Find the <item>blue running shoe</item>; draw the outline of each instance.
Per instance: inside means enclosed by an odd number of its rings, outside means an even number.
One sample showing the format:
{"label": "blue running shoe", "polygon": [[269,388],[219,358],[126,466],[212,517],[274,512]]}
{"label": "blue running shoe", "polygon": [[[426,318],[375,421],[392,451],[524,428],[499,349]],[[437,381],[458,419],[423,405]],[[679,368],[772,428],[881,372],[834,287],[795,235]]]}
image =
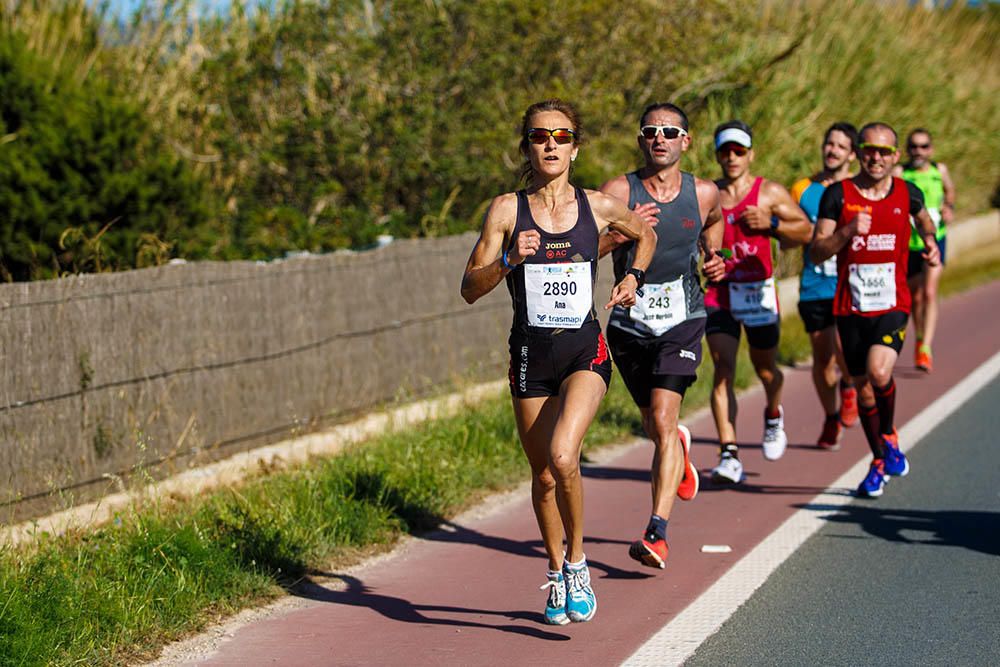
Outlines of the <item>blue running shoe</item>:
{"label": "blue running shoe", "polygon": [[549,592],[544,613],[544,618],[546,623],[554,625],[564,625],[570,622],[569,618],[566,613],[566,582],[561,572],[548,572],[547,577],[548,581],[540,587],[543,590],[549,587]]}
{"label": "blue running shoe", "polygon": [[873,459],[868,473],[857,489],[857,493],[859,497],[875,498],[882,495],[884,488],[888,481],[885,474],[885,465],[883,459]]}
{"label": "blue running shoe", "polygon": [[585,559],[579,564],[572,566],[568,563],[564,563],[563,572],[566,582],[567,595],[566,610],[570,620],[574,622],[585,622],[591,620],[596,612],[597,603],[595,594],[591,586],[589,571]]}
{"label": "blue running shoe", "polygon": [[892,435],[883,435],[883,440],[885,452],[884,458],[885,464],[885,473],[891,476],[896,476],[900,477],[908,475],[909,469],[909,465],[907,457],[900,450],[898,444],[898,436],[894,429]]}

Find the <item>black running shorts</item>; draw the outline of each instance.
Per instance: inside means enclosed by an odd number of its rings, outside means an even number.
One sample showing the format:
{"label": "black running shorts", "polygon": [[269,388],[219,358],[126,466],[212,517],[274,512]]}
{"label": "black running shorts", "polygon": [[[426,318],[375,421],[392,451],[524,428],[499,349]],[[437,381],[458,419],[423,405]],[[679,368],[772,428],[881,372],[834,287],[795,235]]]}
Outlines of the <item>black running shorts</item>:
{"label": "black running shorts", "polygon": [[[907,271],[907,275],[908,279],[912,278],[922,273],[925,265],[925,261],[922,255],[922,251],[911,251],[909,253]],[[936,241],[940,252],[940,262],[943,267],[946,261],[947,236]]]}
{"label": "black running shorts", "polygon": [[608,341],[614,361],[636,405],[641,408],[650,407],[652,388],[667,389],[683,395],[687,388],[695,381],[702,356],[702,341],[705,329],[706,318],[697,318],[682,322],[657,337],[647,338],[636,336],[613,326],[608,327]]}
{"label": "black running shorts", "polygon": [[875,317],[864,317],[859,315],[837,316],[836,322],[849,372],[853,377],[866,376],[868,352],[873,345],[881,345],[889,347],[899,353],[903,345],[909,315],[900,311],[892,311]]}
{"label": "black running shorts", "polygon": [[773,324],[754,327],[746,327],[736,320],[728,310],[715,307],[707,307],[706,335],[721,333],[739,339],[741,334],[741,328],[746,330],[748,343],[753,349],[768,350],[777,346],[780,336],[780,318]]}
{"label": "black running shorts", "polygon": [[834,318],[832,305],[834,299],[825,299],[821,300],[801,301],[797,304],[800,316],[803,321],[807,333],[812,333],[823,330],[834,325]]}
{"label": "black running shorts", "polygon": [[509,339],[510,360],[509,375],[511,393],[516,398],[542,397],[559,395],[562,383],[574,372],[588,370],[595,372],[604,380],[606,386],[610,384],[612,367],[609,351],[598,321],[586,322],[580,329],[567,329],[553,335],[536,335],[512,330]]}

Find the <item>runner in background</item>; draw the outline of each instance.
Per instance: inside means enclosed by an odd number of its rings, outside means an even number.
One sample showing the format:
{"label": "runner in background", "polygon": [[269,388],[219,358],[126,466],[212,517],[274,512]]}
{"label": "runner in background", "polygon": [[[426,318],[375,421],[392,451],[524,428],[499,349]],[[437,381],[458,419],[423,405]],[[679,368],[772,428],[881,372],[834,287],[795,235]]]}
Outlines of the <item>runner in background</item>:
{"label": "runner in background", "polygon": [[838,278],[834,312],[848,367],[858,388],[861,422],[874,458],[857,491],[860,497],[880,497],[889,476],[905,476],[909,470],[908,460],[900,450],[894,423],[895,391],[893,369],[904,340],[911,300],[906,278],[909,255],[910,217],[914,218],[927,246],[922,256],[930,267],[939,264],[934,224],[923,204],[923,195],[916,186],[891,175],[898,159],[897,134],[885,123],[870,123],[860,130],[860,174],[829,186],[823,194],[810,253],[816,265],[837,253]]}
{"label": "runner in background", "polygon": [[[857,394],[847,368],[834,324],[833,299],[836,290],[837,274],[836,257],[831,257],[819,266],[810,261],[808,246],[803,253],[803,267],[800,279],[798,309],[811,343],[812,353],[812,380],[825,415],[823,426],[817,444],[820,448],[831,450],[840,449],[841,425],[852,426],[857,420]],[[825,133],[821,153],[823,169],[811,177],[799,180],[791,188],[792,195],[812,223],[816,222],[820,199],[827,186],[851,176],[851,169],[856,158],[857,129],[849,123],[839,122],[829,127]],[[838,369],[839,367],[840,405],[838,410],[837,399]]]}
{"label": "runner in background", "polygon": [[922,253],[926,246],[918,233],[911,236],[908,276],[912,299],[912,316],[916,337],[914,352],[914,367],[929,373],[933,369],[932,344],[938,320],[938,287],[946,259],[946,227],[952,223],[956,196],[955,188],[947,168],[943,163],[933,161],[934,149],[931,135],[926,129],[918,128],[911,131],[907,140],[908,163],[895,169],[895,175],[917,186],[924,195],[926,209],[936,227],[935,237],[940,253],[940,265],[932,267],[924,263]]}
{"label": "runner in background", "polygon": [[[651,474],[652,490],[652,512],[642,537],[631,544],[628,555],[649,567],[664,568],[668,553],[667,530],[675,496],[685,500],[693,500],[699,489],[698,471],[690,461],[691,434],[678,420],[685,391],[694,382],[701,359],[706,314],[698,271],[700,249],[706,253],[705,273],[716,279],[723,277],[723,260],[713,251],[721,246],[722,230],[718,187],[712,182],[680,170],[680,161],[690,144],[688,118],[681,108],[665,102],[648,106],[640,118],[638,144],[644,159],[644,167],[606,182],[600,190],[621,200],[657,229],[657,249],[646,272],[646,281],[634,307],[614,307],[608,325],[607,336],[612,356],[642,416],[643,429],[654,444]],[[613,250],[615,280],[621,280],[634,261],[635,243],[612,231],[601,238],[601,256]]]}
{"label": "runner in background", "polygon": [[706,334],[714,365],[714,374],[711,404],[719,436],[721,462],[711,471],[715,483],[737,483],[743,480],[743,466],[739,459],[735,429],[737,404],[733,385],[736,359],[741,330],[746,330],[752,364],[768,395],[764,417],[763,454],[768,461],[782,457],[787,444],[781,404],[782,374],[776,362],[780,323],[773,267],[771,241],[776,237],[784,248],[807,243],[811,236],[811,227],[805,215],[782,185],[752,174],[750,170],[754,157],[751,128],[741,121],[735,120],[720,124],[715,131],[716,157],[724,176],[716,182],[720,190],[724,226],[723,253],[729,255],[725,262],[725,274],[721,281],[709,284],[705,294],[707,313]]}
{"label": "runner in background", "polygon": [[613,290],[605,309],[618,305],[631,306],[656,246],[656,235],[642,219],[614,197],[573,186],[569,180],[570,168],[578,153],[582,135],[579,117],[572,105],[558,99],[531,105],[523,115],[520,149],[525,159],[526,189],[498,196],[491,204],[463,275],[461,294],[470,305],[505,280],[513,301],[514,314],[509,342],[512,403],[520,439],[531,469],[533,507],[548,557],[546,622],[556,625],[593,619],[597,604],[583,550],[583,493],[580,466],[581,443],[611,379],[611,363],[593,304],[600,234],[609,227],[636,242],[635,261]]}

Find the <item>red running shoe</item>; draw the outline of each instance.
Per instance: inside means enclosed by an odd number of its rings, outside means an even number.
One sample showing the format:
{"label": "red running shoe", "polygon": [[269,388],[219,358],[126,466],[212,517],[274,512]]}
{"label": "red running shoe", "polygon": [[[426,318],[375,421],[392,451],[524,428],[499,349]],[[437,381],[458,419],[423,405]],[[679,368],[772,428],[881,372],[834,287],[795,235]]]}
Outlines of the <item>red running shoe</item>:
{"label": "red running shoe", "polygon": [[698,494],[700,481],[698,471],[691,461],[689,454],[691,439],[691,435],[689,429],[683,425],[678,425],[678,432],[679,438],[684,454],[684,460],[683,475],[677,489],[677,495],[681,500],[688,501],[692,500]]}
{"label": "red running shoe", "polygon": [[840,421],[844,427],[850,427],[857,423],[858,417],[858,410],[857,391],[855,387],[851,387],[841,388],[840,394],[841,398]]}
{"label": "red running shoe", "polygon": [[835,414],[826,417],[821,434],[818,439],[817,446],[822,449],[828,451],[835,451],[840,448],[841,430],[841,425],[838,416]]}
{"label": "red running shoe", "polygon": [[914,364],[917,369],[931,374],[933,367],[933,360],[930,346],[922,343],[917,348],[915,354],[915,359]]}
{"label": "red running shoe", "polygon": [[629,550],[629,556],[646,566],[659,569],[665,569],[665,561],[669,552],[669,548],[667,542],[653,533],[648,533],[643,538],[632,543]]}

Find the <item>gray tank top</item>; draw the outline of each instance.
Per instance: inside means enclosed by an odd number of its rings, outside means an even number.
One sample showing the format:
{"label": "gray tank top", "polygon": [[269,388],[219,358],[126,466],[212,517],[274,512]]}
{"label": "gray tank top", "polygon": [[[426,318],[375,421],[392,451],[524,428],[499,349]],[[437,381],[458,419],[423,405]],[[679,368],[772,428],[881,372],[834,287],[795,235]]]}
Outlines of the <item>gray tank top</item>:
{"label": "gray tank top", "polygon": [[[698,203],[694,175],[683,171],[680,192],[673,201],[666,203],[655,200],[646,189],[636,171],[626,174],[630,191],[628,205],[630,209],[638,204],[655,203],[660,209],[658,216],[659,221],[655,229],[658,241],[654,256],[646,272],[646,285],[670,283],[681,278],[685,297],[685,320],[706,317],[702,287],[698,275],[699,248],[698,240],[703,227]],[[631,317],[627,308],[614,307],[609,324],[639,336],[650,337],[654,335],[651,329]],[[634,260],[634,242],[629,242],[615,249],[612,254],[615,278],[616,283],[621,281]]]}

